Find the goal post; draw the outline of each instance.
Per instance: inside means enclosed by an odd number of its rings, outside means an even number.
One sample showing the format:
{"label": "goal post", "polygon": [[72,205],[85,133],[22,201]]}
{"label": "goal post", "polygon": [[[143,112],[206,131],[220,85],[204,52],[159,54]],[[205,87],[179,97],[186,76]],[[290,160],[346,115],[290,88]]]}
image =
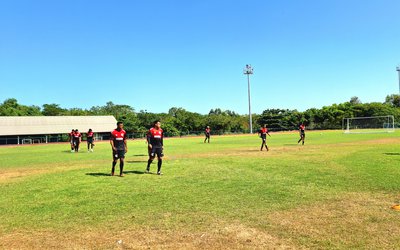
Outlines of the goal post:
{"label": "goal post", "polygon": [[345,133],[380,133],[393,132],[395,131],[394,116],[392,115],[388,115],[386,116],[361,117],[343,118],[342,124],[342,128]]}

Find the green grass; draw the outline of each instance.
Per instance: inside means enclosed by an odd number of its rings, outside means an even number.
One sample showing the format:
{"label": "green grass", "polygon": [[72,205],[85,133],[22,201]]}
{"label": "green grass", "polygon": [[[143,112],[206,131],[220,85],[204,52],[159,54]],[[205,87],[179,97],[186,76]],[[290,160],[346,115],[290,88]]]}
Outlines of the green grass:
{"label": "green grass", "polygon": [[[69,153],[67,144],[12,147],[0,147],[0,186],[0,240],[17,232],[51,231],[61,235],[73,231],[85,233],[86,228],[123,231],[124,227],[139,230],[147,228],[161,230],[165,232],[186,232],[190,235],[208,232],[212,240],[222,238],[218,245],[223,248],[225,238],[236,238],[221,230],[229,226],[241,225],[275,237],[278,242],[296,248],[385,248],[400,244],[400,236],[388,236],[379,229],[391,227],[391,221],[399,221],[400,213],[389,209],[400,197],[400,133],[378,134],[343,134],[339,131],[308,132],[305,146],[297,145],[298,133],[272,134],[268,141],[271,152],[258,152],[260,139],[255,136],[234,136],[212,137],[210,145],[202,143],[202,138],[174,138],[165,140],[165,157],[163,167],[163,176],[145,174],[147,147],[143,140],[129,141],[125,167],[126,176],[122,178],[109,176],[111,161],[111,151],[108,143],[97,143],[94,153]],[[309,209],[318,214],[324,212],[317,209],[320,204],[348,201],[352,204],[360,203],[357,197],[375,200],[371,207],[372,214],[365,214],[362,204],[356,208],[360,221],[366,215],[370,220],[359,222],[357,237],[349,237],[344,220],[351,217],[352,212],[333,207],[331,213],[325,216],[332,216],[329,227],[336,224],[337,230],[316,236],[311,232],[294,230],[297,221],[307,218]],[[230,247],[263,247],[262,239],[249,243],[233,242]],[[309,227],[315,227],[323,233],[328,225],[311,221]],[[274,220],[283,215],[291,219],[289,226]],[[100,242],[90,246],[98,248],[111,247]],[[200,247],[204,246],[197,242],[189,247]],[[74,247],[82,248],[87,245],[80,243]],[[371,225],[376,226],[376,230],[369,232]],[[33,243],[23,247],[39,247]],[[1,247],[10,247],[6,241]],[[341,218],[336,218],[337,214],[343,213]],[[151,168],[155,172],[156,164]],[[141,241],[140,246],[147,245]]]}

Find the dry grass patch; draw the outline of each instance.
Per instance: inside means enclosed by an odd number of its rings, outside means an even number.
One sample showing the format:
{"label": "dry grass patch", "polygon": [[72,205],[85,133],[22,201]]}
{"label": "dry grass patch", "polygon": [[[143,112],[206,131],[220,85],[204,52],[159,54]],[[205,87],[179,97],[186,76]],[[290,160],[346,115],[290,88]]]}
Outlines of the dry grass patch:
{"label": "dry grass patch", "polygon": [[399,225],[400,213],[389,208],[397,201],[395,196],[387,194],[357,193],[349,193],[340,197],[313,206],[296,208],[288,211],[278,212],[269,215],[268,219],[273,222],[286,238],[295,238],[300,243],[307,247],[318,248],[338,248],[342,249],[349,248],[382,249],[394,249],[400,246],[400,229]]}
{"label": "dry grass patch", "polygon": [[208,232],[194,232],[189,230],[185,231],[181,230],[164,230],[149,228],[134,229],[130,228],[125,229],[117,228],[114,224],[107,229],[103,228],[85,229],[77,229],[67,232],[60,232],[48,230],[36,231],[22,231],[0,236],[0,247],[7,249],[111,249],[297,249],[294,245],[287,240],[283,240],[257,229],[246,227],[240,224],[226,225],[211,226]]}

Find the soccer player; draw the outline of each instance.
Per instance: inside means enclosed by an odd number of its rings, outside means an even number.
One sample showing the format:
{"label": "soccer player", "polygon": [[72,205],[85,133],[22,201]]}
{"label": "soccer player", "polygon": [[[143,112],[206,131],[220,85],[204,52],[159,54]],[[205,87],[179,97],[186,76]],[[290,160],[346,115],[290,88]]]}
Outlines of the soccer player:
{"label": "soccer player", "polygon": [[93,133],[92,129],[88,129],[90,130],[87,133],[87,144],[88,152],[93,152],[94,142],[94,131]]}
{"label": "soccer player", "polygon": [[146,170],[146,174],[150,172],[150,165],[153,161],[156,155],[157,155],[158,161],[158,167],[157,174],[161,176],[162,157],[164,156],[163,151],[163,131],[161,128],[161,124],[158,120],[154,122],[153,126],[148,132],[147,138],[149,147],[151,150]]}
{"label": "soccer player", "polygon": [[78,129],[75,129],[74,133],[73,134],[73,141],[75,152],[78,152],[79,150],[79,148],[82,136],[80,132],[79,133]]}
{"label": "soccer player", "polygon": [[268,128],[267,130],[265,123],[261,129],[260,129],[258,133],[261,138],[262,138],[262,142],[260,151],[264,150],[263,149],[264,144],[266,149],[268,152],[269,150],[269,149],[266,143],[266,135],[270,136],[271,138],[271,136],[268,132]]}
{"label": "soccer player", "polygon": [[72,129],[72,130],[68,135],[71,149],[71,153],[75,152],[74,151],[74,143],[73,139],[74,129]]}
{"label": "soccer player", "polygon": [[211,131],[209,126],[207,126],[205,130],[205,138],[204,143],[206,143],[207,139],[209,144],[210,140],[210,131]]}
{"label": "soccer player", "polygon": [[301,140],[302,141],[302,145],[304,145],[305,137],[305,126],[303,121],[299,126],[300,140],[299,138],[298,142],[299,144]]}
{"label": "soccer player", "polygon": [[123,125],[122,121],[117,123],[117,128],[113,131],[111,132],[110,143],[112,148],[113,158],[112,166],[111,175],[114,176],[115,169],[118,159],[120,160],[120,177],[123,177],[123,171],[125,155],[128,151],[127,142],[126,140],[127,138],[125,130],[123,129]]}

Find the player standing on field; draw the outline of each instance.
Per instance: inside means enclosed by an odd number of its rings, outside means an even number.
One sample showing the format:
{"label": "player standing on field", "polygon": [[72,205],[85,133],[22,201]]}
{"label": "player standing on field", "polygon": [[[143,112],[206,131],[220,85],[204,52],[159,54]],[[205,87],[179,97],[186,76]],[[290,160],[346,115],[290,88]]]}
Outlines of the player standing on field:
{"label": "player standing on field", "polygon": [[82,134],[77,130],[79,129],[75,129],[74,133],[73,134],[73,143],[75,152],[78,152],[79,150],[80,143],[82,138]]}
{"label": "player standing on field", "polygon": [[207,126],[205,130],[205,138],[204,143],[206,143],[207,139],[209,144],[210,140],[210,131],[211,131],[209,126]]}
{"label": "player standing on field", "polygon": [[94,131],[93,133],[92,129],[88,129],[90,130],[87,133],[87,144],[88,152],[93,152],[94,142]]}
{"label": "player standing on field", "polygon": [[268,152],[269,150],[269,149],[266,143],[266,136],[267,134],[271,137],[269,133],[268,132],[268,128],[267,130],[265,123],[261,129],[260,129],[258,133],[262,140],[261,148],[260,151],[264,150],[263,149],[264,144],[266,149]]}
{"label": "player standing on field", "polygon": [[298,142],[299,144],[301,140],[302,141],[302,145],[304,145],[305,137],[305,126],[303,121],[299,127],[300,139],[299,138]]}
{"label": "player standing on field", "polygon": [[146,174],[150,172],[150,166],[156,155],[157,155],[158,161],[158,167],[157,174],[161,176],[162,157],[164,156],[163,153],[163,130],[161,129],[161,125],[160,121],[155,121],[152,128],[148,131],[147,137],[148,141],[148,145],[151,150],[146,170]]}
{"label": "player standing on field", "polygon": [[74,129],[72,129],[72,131],[68,134],[69,138],[69,140],[72,154],[74,151],[74,143],[73,139]]}
{"label": "player standing on field", "polygon": [[129,151],[128,150],[126,138],[126,133],[124,129],[123,130],[123,125],[122,121],[117,123],[117,128],[113,131],[111,132],[110,143],[112,148],[113,158],[112,166],[111,175],[114,176],[115,169],[118,159],[120,160],[120,177],[123,177],[123,169],[124,165],[125,153]]}

